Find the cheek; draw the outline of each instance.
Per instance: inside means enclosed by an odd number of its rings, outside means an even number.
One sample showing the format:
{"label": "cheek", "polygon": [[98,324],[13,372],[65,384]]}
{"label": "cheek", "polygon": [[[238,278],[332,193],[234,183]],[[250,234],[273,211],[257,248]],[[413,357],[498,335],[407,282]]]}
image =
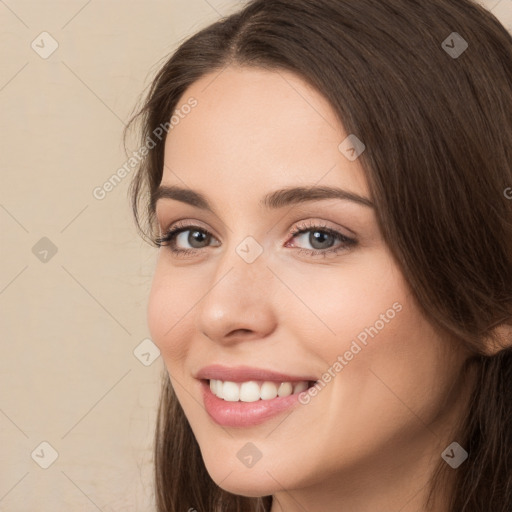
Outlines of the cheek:
{"label": "cheek", "polygon": [[[308,299],[309,304],[314,304],[314,311],[324,324],[324,329],[317,320],[301,320],[301,333],[319,362],[319,368],[324,367],[322,377],[334,394],[333,398],[341,403],[354,402],[351,409],[374,411],[382,401],[400,402],[393,393],[405,400],[410,400],[420,409],[429,406],[429,397],[424,395],[427,388],[433,401],[443,390],[443,383],[439,375],[449,374],[443,354],[446,343],[422,315],[403,276],[387,252],[383,252],[376,256],[374,252],[371,259],[359,258],[356,266],[344,269],[336,279],[325,280],[325,287],[308,288],[306,283],[302,282],[298,292]],[[307,334],[310,324],[317,326],[316,336]],[[320,337],[318,333],[319,324],[325,334]]]}
{"label": "cheek", "polygon": [[[372,340],[391,338],[397,333],[405,311],[405,301],[409,301],[406,283],[388,254],[383,250],[358,254],[354,260],[347,260],[347,264],[337,269],[326,269],[325,277],[317,273],[315,280],[315,286],[311,286],[311,277],[305,276],[300,280],[294,279],[296,295],[309,306],[311,314],[296,314],[304,309],[301,304],[295,305],[295,322],[299,321],[301,332],[305,335],[298,339],[309,339],[315,345],[311,347],[325,362],[333,363],[337,357],[352,349],[352,352],[368,352]],[[361,349],[352,343],[355,341]]]}
{"label": "cheek", "polygon": [[[349,329],[346,336],[341,342],[342,347],[330,355],[334,362],[339,354],[344,358],[343,368],[336,380],[333,391],[335,402],[343,404],[357,416],[365,427],[369,438],[390,435],[404,435],[424,430],[424,426],[434,420],[440,413],[453,373],[457,371],[455,362],[448,356],[449,350],[448,343],[423,316],[417,305],[406,289],[400,287],[388,294],[381,289],[378,296],[367,302],[366,313],[355,320],[345,317]],[[377,426],[375,416],[380,418]]]}
{"label": "cheek", "polygon": [[152,340],[158,347],[167,366],[174,361],[182,358],[186,351],[188,337],[186,332],[191,322],[187,322],[187,312],[195,301],[186,297],[187,288],[157,265],[148,301],[147,312],[147,321]]}

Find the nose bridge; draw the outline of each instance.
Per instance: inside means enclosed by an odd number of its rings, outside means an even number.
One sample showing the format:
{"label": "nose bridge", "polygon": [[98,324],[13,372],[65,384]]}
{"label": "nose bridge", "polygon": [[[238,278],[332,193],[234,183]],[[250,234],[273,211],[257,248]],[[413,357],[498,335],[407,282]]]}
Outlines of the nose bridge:
{"label": "nose bridge", "polygon": [[232,232],[232,240],[225,252],[218,256],[215,263],[215,271],[212,271],[212,278],[201,302],[198,306],[196,321],[197,328],[213,340],[219,340],[228,335],[231,331],[240,329],[257,332],[259,336],[263,336],[266,330],[272,329],[274,314],[270,298],[271,274],[266,265],[267,261],[263,245],[250,235],[236,241]]}
{"label": "nose bridge", "polygon": [[[226,277],[230,283],[224,285],[236,287],[241,291],[250,284],[252,292],[256,292],[259,284],[263,283],[263,276],[269,277],[270,273],[266,267],[268,246],[264,240],[257,240],[255,236],[265,237],[263,231],[256,235],[252,226],[259,221],[257,215],[253,212],[242,221],[239,208],[233,208],[233,216],[226,234],[225,249],[219,257],[215,277],[215,283],[227,273]],[[267,251],[263,246],[266,245]]]}
{"label": "nose bridge", "polygon": [[219,258],[212,286],[212,296],[226,294],[230,296],[236,295],[238,304],[242,306],[253,301],[261,302],[265,298],[261,295],[268,289],[270,273],[266,266],[267,258],[262,246],[253,236],[247,236],[240,242],[232,244]]}

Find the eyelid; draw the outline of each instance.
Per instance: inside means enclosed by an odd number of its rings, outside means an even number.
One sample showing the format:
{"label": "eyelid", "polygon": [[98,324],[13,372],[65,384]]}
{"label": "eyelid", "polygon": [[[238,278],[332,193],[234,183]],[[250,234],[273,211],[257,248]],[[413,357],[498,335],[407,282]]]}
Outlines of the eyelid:
{"label": "eyelid", "polygon": [[313,217],[308,217],[303,220],[298,220],[293,223],[294,227],[289,229],[287,233],[291,234],[301,229],[305,231],[311,229],[320,229],[320,228],[324,229],[338,232],[347,238],[352,238],[356,239],[358,235],[350,229],[344,226],[340,225],[336,223]]}
{"label": "eyelid", "polygon": [[[289,236],[299,228],[306,227],[303,223],[308,222],[307,227],[310,228],[320,228],[320,227],[337,231],[341,231],[341,234],[349,238],[357,238],[358,236],[354,231],[345,226],[340,225],[333,222],[310,216],[302,219],[295,220],[290,228],[287,228],[287,236]],[[189,227],[195,225],[206,231],[218,240],[217,236],[211,228],[206,226],[203,222],[193,218],[185,217],[178,220],[167,222],[162,222],[158,221],[159,235],[164,236],[172,229],[170,228]],[[272,228],[266,231],[267,233],[275,228]],[[163,229],[161,225],[165,226]]]}
{"label": "eyelid", "polygon": [[[160,231],[160,236],[164,236],[172,229],[183,227],[188,227],[192,225],[195,225],[208,232],[217,238],[213,233],[211,228],[206,226],[204,223],[196,219],[190,218],[184,218],[179,220],[168,222],[162,223],[158,222],[158,227]],[[166,227],[161,228],[163,224]]]}
{"label": "eyelid", "polygon": [[[341,228],[329,226],[325,221],[311,220],[311,219],[303,223],[296,223],[294,228],[290,230],[288,236],[291,240],[303,236],[309,232],[322,231],[329,234],[340,242],[342,244],[336,248],[328,248],[324,250],[320,249],[304,249],[299,247],[295,247],[299,252],[304,251],[326,256],[328,254],[332,253],[336,254],[353,246],[358,245],[358,238],[354,236],[345,234]],[[286,247],[290,247],[290,242],[286,242]]]}
{"label": "eyelid", "polygon": [[[293,247],[298,254],[305,254],[311,258],[319,257],[337,256],[339,253],[347,251],[359,243],[357,238],[345,235],[342,228],[328,226],[325,221],[308,219],[308,222],[302,221],[302,224],[298,221],[294,223],[293,228],[288,229],[287,240],[285,247]],[[155,242],[159,247],[168,245],[171,252],[178,258],[192,257],[198,253],[201,253],[211,245],[205,247],[180,249],[175,247],[177,237],[184,232],[196,230],[204,232],[210,239],[219,242],[218,238],[212,233],[210,229],[203,226],[201,222],[186,220],[182,220],[171,223],[165,231],[164,235],[156,238]],[[338,241],[334,248],[330,247],[322,249],[307,249],[291,245],[289,241],[314,230],[328,233]]]}

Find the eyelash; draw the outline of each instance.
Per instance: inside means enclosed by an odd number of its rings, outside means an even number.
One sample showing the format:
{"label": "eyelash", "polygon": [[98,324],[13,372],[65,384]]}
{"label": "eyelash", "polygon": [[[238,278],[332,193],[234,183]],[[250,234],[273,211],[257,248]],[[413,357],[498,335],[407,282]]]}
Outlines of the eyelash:
{"label": "eyelash", "polygon": [[[320,225],[311,223],[299,225],[287,235],[294,238],[310,231],[318,231],[329,234],[342,243],[340,247],[321,250],[297,249],[300,254],[305,254],[311,256],[321,255],[326,258],[329,253],[335,255],[358,243],[356,240],[349,238],[337,231],[324,225]],[[204,248],[186,249],[177,249],[175,246],[175,239],[180,233],[194,230],[212,236],[207,230],[196,225],[182,224],[178,223],[167,231],[162,237],[157,237],[154,241],[158,247],[167,246],[178,257],[183,257],[192,256]]]}

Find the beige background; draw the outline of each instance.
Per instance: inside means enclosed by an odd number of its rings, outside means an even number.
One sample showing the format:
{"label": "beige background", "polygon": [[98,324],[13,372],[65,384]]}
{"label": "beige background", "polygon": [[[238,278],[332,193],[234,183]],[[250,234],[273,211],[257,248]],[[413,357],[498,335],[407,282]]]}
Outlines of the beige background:
{"label": "beige background", "polygon": [[[153,0],[149,1],[87,0],[44,1],[0,0],[0,225],[1,229],[0,262],[0,451],[0,512],[36,511],[117,512],[154,510],[152,486],[152,436],[163,361],[151,348],[146,321],[146,307],[156,252],[138,238],[133,224],[127,194],[131,173],[100,201],[93,196],[93,190],[106,182],[127,159],[121,144],[121,131],[142,91],[165,58],[183,38],[238,8],[244,2],[208,0]],[[481,2],[512,30],[512,0],[492,0]],[[47,59],[40,56],[51,49],[52,40],[41,32],[48,32],[59,46]],[[52,252],[43,236],[49,239],[58,252]]]}

